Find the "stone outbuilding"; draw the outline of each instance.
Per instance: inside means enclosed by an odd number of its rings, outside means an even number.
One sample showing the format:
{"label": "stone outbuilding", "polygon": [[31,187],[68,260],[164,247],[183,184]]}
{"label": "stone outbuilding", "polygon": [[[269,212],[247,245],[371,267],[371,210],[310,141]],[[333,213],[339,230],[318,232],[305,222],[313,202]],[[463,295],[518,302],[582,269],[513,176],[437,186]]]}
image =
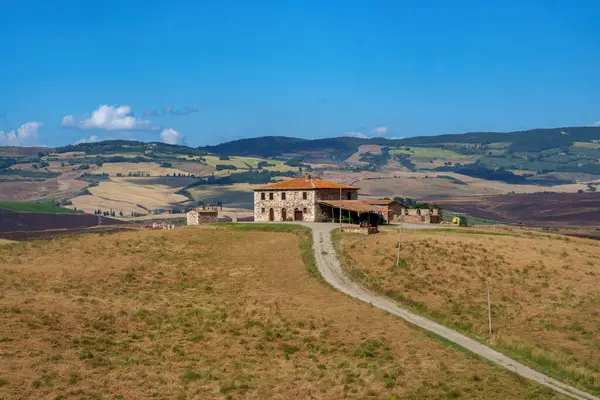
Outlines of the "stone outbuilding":
{"label": "stone outbuilding", "polygon": [[443,218],[443,210],[436,208],[431,209],[406,209],[403,218],[403,222],[416,223],[425,223],[438,224],[442,222]]}
{"label": "stone outbuilding", "polygon": [[187,212],[187,225],[198,225],[204,223],[212,223],[218,221],[218,211],[210,209],[199,209],[195,210]]}
{"label": "stone outbuilding", "polygon": [[381,211],[384,219],[386,222],[399,221],[409,207],[395,200],[389,199],[380,199],[374,200],[368,199],[370,200],[362,200],[367,204],[381,207]]}

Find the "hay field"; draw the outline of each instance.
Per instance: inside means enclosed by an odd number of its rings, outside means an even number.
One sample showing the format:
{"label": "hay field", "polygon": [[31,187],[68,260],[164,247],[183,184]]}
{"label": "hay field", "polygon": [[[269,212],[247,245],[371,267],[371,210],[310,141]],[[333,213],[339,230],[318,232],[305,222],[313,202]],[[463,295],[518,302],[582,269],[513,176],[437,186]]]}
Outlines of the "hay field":
{"label": "hay field", "polygon": [[430,169],[444,165],[445,162],[459,163],[463,164],[472,162],[478,157],[475,155],[471,156],[458,153],[454,151],[440,148],[420,147],[407,146],[390,150],[390,154],[397,154],[408,155],[411,160],[416,166],[419,169]]}
{"label": "hay field", "polygon": [[182,202],[188,199],[184,196],[174,193],[184,185],[182,181],[182,186],[173,186],[169,183],[161,184],[156,183],[146,184],[137,184],[144,181],[139,178],[118,178],[114,177],[109,181],[100,182],[98,186],[87,188],[92,195],[85,195],[76,197],[72,199],[73,207],[88,212],[99,209],[104,210],[114,209],[117,213],[122,210],[125,214],[129,214],[133,211],[136,212],[145,213],[149,210],[161,208],[171,208],[173,203]]}
{"label": "hay field", "polygon": [[589,149],[596,150],[600,149],[600,143],[584,142],[574,142],[573,147],[583,149]]}
{"label": "hay field", "polygon": [[374,289],[385,293],[405,306],[455,328],[470,334],[482,341],[489,341],[486,280],[490,281],[494,335],[492,346],[541,370],[600,395],[600,295],[600,248],[597,241],[522,231],[513,231],[505,229],[479,231],[467,229],[418,231],[405,232],[401,249],[402,260],[399,266],[395,266],[398,232],[389,230],[381,234],[367,237],[354,235],[335,236],[338,247],[344,256],[343,263],[352,275]]}
{"label": "hay field", "polygon": [[73,237],[44,242],[23,243],[0,250],[0,397],[15,399],[42,398],[112,398],[286,399],[397,398],[424,399],[438,398],[487,399],[527,398],[536,399],[562,398],[553,393],[456,349],[385,313],[330,289],[307,271],[312,268],[309,232],[293,227],[262,227],[297,232],[299,236],[284,232],[245,230],[244,224],[231,227],[184,228],[170,232],[138,231],[110,235]]}
{"label": "hay field", "polygon": [[360,145],[355,153],[354,153],[343,161],[346,163],[361,164],[367,164],[366,162],[360,161],[361,153],[371,153],[376,155],[381,154],[383,146],[377,145]]}
{"label": "hay field", "polygon": [[[324,179],[339,181],[361,187],[361,194],[370,196],[389,197],[399,196],[420,199],[437,199],[449,197],[492,194],[521,193],[535,193],[543,190],[561,193],[576,193],[579,189],[588,190],[584,183],[547,186],[509,184],[499,181],[491,181],[450,172],[404,172],[400,171],[370,172],[325,171],[323,175]],[[448,177],[468,184],[464,185],[452,183]]]}
{"label": "hay field", "polygon": [[224,205],[239,208],[252,209],[254,200],[253,193],[253,189],[264,185],[256,185],[244,183],[238,183],[240,184],[226,185],[203,185],[192,187],[188,189],[194,200],[201,201],[207,204],[215,204],[220,201]]}
{"label": "hay field", "polygon": [[81,170],[65,170],[60,176],[40,181],[32,180],[23,181],[17,180],[0,182],[0,200],[13,201],[36,201],[42,199],[49,199],[69,197],[80,191],[86,187],[88,183],[77,179],[85,172],[92,172],[89,170],[85,171]]}
{"label": "hay field", "polygon": [[[282,161],[251,157],[231,156],[229,160],[220,160],[218,156],[203,156],[208,166],[215,167],[218,165],[233,165],[240,169],[248,170],[249,168],[258,169],[258,162],[267,162],[270,164],[275,164],[275,166],[269,167],[263,167],[264,170],[285,172],[290,171],[297,171],[298,167],[293,167],[286,165]],[[218,172],[224,172],[223,170]]]}
{"label": "hay field", "polygon": [[175,173],[187,174],[188,173],[180,169],[172,168],[166,168],[160,167],[160,164],[152,162],[128,163],[130,162],[121,162],[117,163],[105,163],[97,170],[93,173],[98,174],[108,173],[111,176],[116,176],[118,172],[126,176],[129,172],[136,173],[146,173],[151,175],[149,176],[165,176],[168,174],[172,175]]}

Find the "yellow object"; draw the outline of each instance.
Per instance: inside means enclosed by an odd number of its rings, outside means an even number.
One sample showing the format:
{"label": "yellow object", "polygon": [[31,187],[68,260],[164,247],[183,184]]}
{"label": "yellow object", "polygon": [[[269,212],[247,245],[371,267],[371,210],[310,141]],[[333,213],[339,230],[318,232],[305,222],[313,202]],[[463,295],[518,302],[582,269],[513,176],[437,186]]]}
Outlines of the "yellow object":
{"label": "yellow object", "polygon": [[462,226],[467,226],[467,220],[466,216],[460,215],[461,216],[456,216],[452,219],[452,223],[453,225]]}

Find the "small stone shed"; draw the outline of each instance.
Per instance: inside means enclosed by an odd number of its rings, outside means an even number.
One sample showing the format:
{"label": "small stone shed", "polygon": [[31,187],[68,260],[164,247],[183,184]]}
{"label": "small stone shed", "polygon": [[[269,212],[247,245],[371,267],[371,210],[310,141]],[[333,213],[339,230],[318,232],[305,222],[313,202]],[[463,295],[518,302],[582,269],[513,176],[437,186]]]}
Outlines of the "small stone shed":
{"label": "small stone shed", "polygon": [[218,221],[218,210],[208,209],[196,209],[198,210],[193,210],[187,213],[187,225],[198,225],[204,223],[212,223]]}
{"label": "small stone shed", "polygon": [[403,222],[416,223],[425,223],[438,224],[442,222],[443,218],[443,210],[435,208],[433,209],[409,209],[405,210],[405,214],[403,218]]}
{"label": "small stone shed", "polygon": [[404,215],[408,207],[405,205],[395,200],[389,199],[369,199],[367,200],[362,200],[367,204],[380,207],[384,220],[388,223],[392,221],[396,221],[400,220],[402,215]]}

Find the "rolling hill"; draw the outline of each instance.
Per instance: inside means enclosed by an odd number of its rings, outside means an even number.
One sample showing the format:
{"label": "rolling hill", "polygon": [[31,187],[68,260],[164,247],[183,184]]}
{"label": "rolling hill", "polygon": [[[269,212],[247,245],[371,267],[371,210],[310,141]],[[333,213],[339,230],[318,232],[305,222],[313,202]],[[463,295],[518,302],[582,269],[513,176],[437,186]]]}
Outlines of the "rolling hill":
{"label": "rolling hill", "polygon": [[[356,184],[363,187],[363,197],[405,197],[421,200],[461,198],[462,202],[474,195],[532,194],[539,192],[573,193],[582,192],[595,192],[600,184],[600,127],[565,127],[512,132],[476,132],[415,137],[402,139],[338,137],[312,140],[281,136],[269,136],[236,140],[213,146],[191,147],[154,142],[114,140],[65,146],[56,148],[28,148],[8,147],[0,148],[0,201],[38,201],[81,209],[90,213],[98,210],[115,212],[129,217],[168,212],[179,213],[202,204],[212,204],[248,208],[252,207],[251,190],[254,186],[284,179],[312,171],[313,175]],[[489,212],[481,209],[482,217]]]}

